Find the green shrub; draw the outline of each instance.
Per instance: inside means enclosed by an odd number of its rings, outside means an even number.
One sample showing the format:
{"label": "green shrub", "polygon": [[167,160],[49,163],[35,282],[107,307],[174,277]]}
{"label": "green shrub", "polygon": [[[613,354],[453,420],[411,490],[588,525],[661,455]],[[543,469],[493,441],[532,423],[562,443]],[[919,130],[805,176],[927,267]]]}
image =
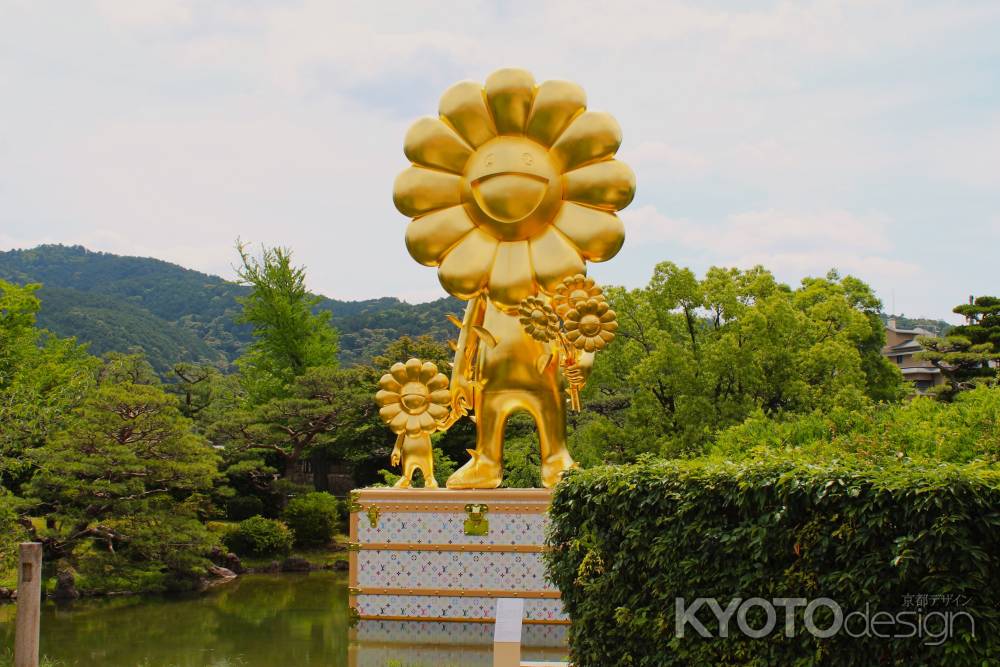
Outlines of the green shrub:
{"label": "green shrub", "polygon": [[225,534],[223,538],[224,544],[233,552],[240,556],[258,556],[287,555],[291,550],[294,538],[294,534],[285,523],[273,519],[269,519],[259,516],[254,516],[239,523],[235,529]]}
{"label": "green shrub", "polygon": [[[994,596],[1000,588],[1000,471],[987,464],[895,464],[876,467],[855,463],[815,464],[773,458],[761,462],[673,461],[571,472],[554,496],[547,566],[573,622],[570,632],[572,659],[577,667],[699,665],[985,665],[1000,661],[1000,614]],[[712,638],[703,638],[688,624],[683,639],[676,636],[677,598],[684,598],[685,610],[698,598],[716,598],[724,610],[733,598],[830,598],[847,613],[864,610],[898,612],[920,604],[920,595],[956,595],[947,611],[969,613],[975,624],[975,637],[965,616],[954,619],[954,637],[935,647],[925,638],[855,638],[843,631],[822,640],[804,630],[803,608],[797,608],[794,637],[784,637],[784,610],[778,606],[778,628],[762,639],[750,639],[738,629],[734,613],[728,638],[719,638],[720,624],[709,607],[697,615]],[[816,626],[827,629],[834,616],[816,613]],[[758,607],[748,617],[755,629],[765,624]],[[924,600],[924,612],[936,611]]]}
{"label": "green shrub", "polygon": [[258,496],[236,496],[226,501],[226,514],[228,519],[234,521],[241,521],[264,513],[264,503]]}
{"label": "green shrub", "polygon": [[283,514],[284,521],[293,531],[295,535],[295,543],[300,546],[320,546],[328,544],[335,534],[339,519],[339,504],[336,498],[329,493],[321,492],[313,492],[291,499],[288,503]]}

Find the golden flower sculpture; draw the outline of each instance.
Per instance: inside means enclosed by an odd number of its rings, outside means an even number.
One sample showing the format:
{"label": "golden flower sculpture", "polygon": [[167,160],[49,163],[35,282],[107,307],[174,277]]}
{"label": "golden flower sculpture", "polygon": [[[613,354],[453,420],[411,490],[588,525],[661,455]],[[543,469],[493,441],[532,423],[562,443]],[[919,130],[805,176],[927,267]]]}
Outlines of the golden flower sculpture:
{"label": "golden flower sculpture", "polygon": [[544,300],[537,297],[527,297],[521,303],[519,309],[519,320],[525,331],[535,339],[542,342],[546,342],[556,339],[560,334],[560,328],[558,315]]}
{"label": "golden flower sculpture", "polygon": [[605,261],[616,255],[624,240],[624,227],[614,212],[631,203],[635,188],[634,174],[629,167],[613,158],[621,142],[621,129],[611,115],[587,110],[584,90],[567,81],[547,81],[537,85],[529,71],[502,68],[489,76],[484,85],[464,81],[449,88],[440,99],[439,116],[419,119],[409,128],[403,150],[413,164],[394,181],[394,205],[412,219],[405,240],[410,253],[419,263],[437,267],[441,285],[454,296],[468,300],[484,292],[499,306],[514,310],[525,297],[556,290],[565,277],[585,273],[585,261]]}
{"label": "golden flower sculpture", "polygon": [[438,371],[434,363],[411,359],[405,363],[396,363],[380,380],[376,400],[380,408],[380,416],[395,434],[405,434],[414,437],[435,432],[441,420],[448,416],[451,397],[448,387],[448,377]]}
{"label": "golden flower sculpture", "polygon": [[579,303],[591,298],[600,300],[604,299],[602,288],[596,284],[594,280],[582,274],[578,274],[573,276],[565,278],[553,295],[552,304],[560,317],[565,317],[566,313]]}
{"label": "golden flower sculpture", "polygon": [[590,352],[601,350],[614,339],[617,326],[616,313],[610,309],[606,300],[592,298],[579,302],[565,314],[566,339],[578,349]]}

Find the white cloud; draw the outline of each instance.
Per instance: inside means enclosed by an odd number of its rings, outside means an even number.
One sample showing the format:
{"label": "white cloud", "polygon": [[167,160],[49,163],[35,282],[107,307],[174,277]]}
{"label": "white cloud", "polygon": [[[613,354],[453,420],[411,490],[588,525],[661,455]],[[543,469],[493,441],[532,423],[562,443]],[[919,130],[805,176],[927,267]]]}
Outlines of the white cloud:
{"label": "white cloud", "polygon": [[189,22],[192,17],[191,3],[180,0],[97,0],[97,6],[101,14],[111,22],[122,27],[145,27],[181,24]]}
{"label": "white cloud", "polygon": [[[441,294],[433,270],[415,265],[403,248],[404,219],[390,205],[391,181],[404,162],[400,144],[408,121],[433,111],[439,93],[457,78],[481,79],[499,65],[528,66],[540,78],[576,79],[587,89],[591,106],[615,113],[626,135],[620,156],[636,169],[639,188],[634,210],[624,212],[630,234],[623,257],[598,269],[614,281],[642,243],[662,244],[662,258],[694,257],[709,263],[765,263],[781,274],[821,273],[833,265],[880,281],[917,280],[914,266],[939,266],[950,239],[945,221],[960,220],[971,230],[996,230],[1000,142],[990,69],[1000,12],[998,3],[915,4],[886,0],[710,4],[675,1],[506,3],[401,2],[96,0],[97,4],[16,3],[5,15],[0,44],[0,87],[9,92],[0,131],[0,246],[36,239],[81,242],[99,249],[153,255],[204,270],[228,274],[234,238],[291,246],[307,266],[313,288],[337,297]],[[937,280],[921,283],[911,312],[946,312],[970,278],[943,271]],[[989,244],[963,244],[963,266],[985,265]],[[948,211],[949,220],[926,219],[930,210]],[[967,188],[975,189],[976,204],[963,208]]]}
{"label": "white cloud", "polygon": [[621,214],[626,224],[629,245],[656,243],[680,249],[686,255],[700,256],[707,263],[747,268],[760,264],[772,270],[782,279],[795,281],[805,276],[821,274],[832,267],[880,283],[910,279],[920,274],[919,266],[912,262],[891,257],[890,221],[882,215],[859,215],[844,211],[831,211],[801,214],[770,210],[734,214],[717,223],[701,223],[665,216],[650,205],[626,211]]}

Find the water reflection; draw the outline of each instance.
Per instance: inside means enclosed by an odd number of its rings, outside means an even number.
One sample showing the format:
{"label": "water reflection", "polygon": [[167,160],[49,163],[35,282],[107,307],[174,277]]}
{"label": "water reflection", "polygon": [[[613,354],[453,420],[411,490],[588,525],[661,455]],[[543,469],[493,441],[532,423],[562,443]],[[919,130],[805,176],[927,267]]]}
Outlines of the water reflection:
{"label": "water reflection", "polygon": [[[163,597],[125,597],[90,599],[60,606],[47,601],[42,612],[42,652],[63,667],[473,667],[492,665],[492,624],[459,623],[409,623],[386,621],[364,621],[353,631],[349,629],[346,575],[331,573],[315,573],[303,575],[250,575],[203,595]],[[525,660],[565,660],[565,647],[565,633],[564,626],[526,626],[524,630]],[[13,646],[14,605],[0,605],[0,647]]]}
{"label": "water reflection", "polygon": [[[231,666],[260,667],[290,666],[317,667],[347,667],[348,621],[346,577],[331,573],[314,573],[306,575],[252,575],[203,595],[193,596],[146,598],[128,597],[86,600],[66,605],[45,604],[42,616],[42,653],[69,667],[227,667]],[[0,642],[7,647],[13,644],[12,607],[8,622],[0,624]]]}

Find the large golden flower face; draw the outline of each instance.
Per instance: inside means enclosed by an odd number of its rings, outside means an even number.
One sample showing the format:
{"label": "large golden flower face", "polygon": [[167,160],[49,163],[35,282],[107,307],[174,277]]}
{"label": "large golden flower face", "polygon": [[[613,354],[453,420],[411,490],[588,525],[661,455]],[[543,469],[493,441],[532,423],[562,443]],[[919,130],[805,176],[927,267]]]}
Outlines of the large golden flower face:
{"label": "large golden flower face", "polygon": [[393,201],[401,212],[414,218],[406,232],[408,252],[420,263],[438,267],[441,284],[450,294],[467,300],[485,291],[496,304],[511,309],[540,290],[552,293],[565,277],[586,272],[586,261],[604,261],[616,255],[624,240],[624,228],[614,212],[630,204],[635,190],[634,174],[625,164],[613,159],[621,141],[621,129],[610,114],[586,111],[584,90],[569,81],[549,81],[536,85],[530,73],[517,69],[501,69],[488,77],[484,86],[466,81],[449,88],[441,98],[438,118],[423,118],[415,122],[406,135],[403,151],[413,164],[396,178]]}

